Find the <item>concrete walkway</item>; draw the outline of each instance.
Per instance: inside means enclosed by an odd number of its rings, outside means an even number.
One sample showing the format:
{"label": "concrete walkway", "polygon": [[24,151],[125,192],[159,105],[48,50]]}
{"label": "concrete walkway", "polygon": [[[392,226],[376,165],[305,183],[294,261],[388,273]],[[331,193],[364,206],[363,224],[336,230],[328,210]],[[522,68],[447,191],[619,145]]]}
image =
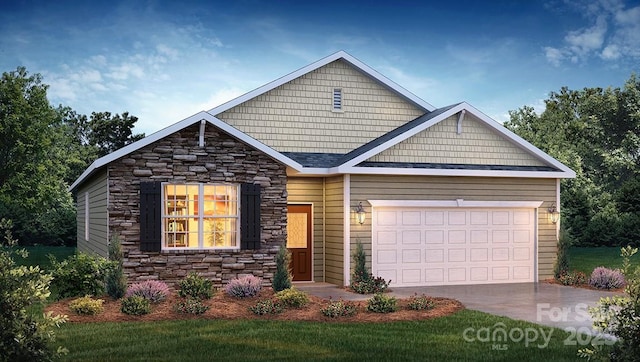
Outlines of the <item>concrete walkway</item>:
{"label": "concrete walkway", "polygon": [[[569,287],[546,283],[518,283],[511,284],[469,285],[420,287],[402,287],[390,288],[390,294],[400,298],[406,298],[415,294],[456,299],[464,304],[467,308],[519,320],[523,320],[543,325],[581,332],[592,330],[592,321],[588,312],[588,307],[594,306],[601,297],[612,296],[620,293],[593,290]],[[371,295],[360,295],[327,283],[295,283],[296,288],[317,296],[328,299],[361,300],[369,299]]]}

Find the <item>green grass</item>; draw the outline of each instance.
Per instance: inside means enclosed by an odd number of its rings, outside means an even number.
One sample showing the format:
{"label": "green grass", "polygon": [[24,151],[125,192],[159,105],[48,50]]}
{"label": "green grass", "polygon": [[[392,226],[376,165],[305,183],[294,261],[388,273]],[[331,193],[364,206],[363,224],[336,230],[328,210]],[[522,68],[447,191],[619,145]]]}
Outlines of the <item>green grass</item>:
{"label": "green grass", "polygon": [[[453,315],[431,320],[365,324],[359,323],[331,323],[254,320],[228,321],[187,320],[181,321],[67,324],[57,331],[58,338],[56,344],[63,345],[71,351],[63,360],[76,361],[134,361],[138,360],[179,361],[223,360],[230,361],[338,360],[357,361],[367,360],[378,361],[406,360],[487,361],[578,361],[576,346],[565,346],[563,342],[569,335],[565,331],[468,310],[464,310]],[[465,329],[471,327],[476,332],[482,328],[493,331],[503,326],[495,323],[503,323],[507,332],[517,328],[523,331],[544,329],[547,334],[552,333],[551,343],[544,348],[538,348],[535,342],[526,347],[524,341],[514,342],[510,340],[499,343],[499,349],[490,342],[467,342],[463,336]],[[541,336],[536,342],[543,344]],[[476,338],[477,333],[467,334]]]}
{"label": "green grass", "polygon": [[44,270],[48,270],[51,265],[48,256],[50,254],[54,256],[59,261],[63,260],[77,252],[75,247],[45,246],[26,246],[24,247],[19,247],[26,249],[29,254],[27,259],[23,259],[17,256],[15,259],[18,264],[30,266],[40,266]]}
{"label": "green grass", "polygon": [[[622,268],[622,258],[620,255],[620,247],[572,247],[569,252],[569,261],[570,269],[584,272],[588,277],[596,267],[603,266],[611,269]],[[640,255],[636,254],[631,260],[631,262],[636,264],[640,263]]]}

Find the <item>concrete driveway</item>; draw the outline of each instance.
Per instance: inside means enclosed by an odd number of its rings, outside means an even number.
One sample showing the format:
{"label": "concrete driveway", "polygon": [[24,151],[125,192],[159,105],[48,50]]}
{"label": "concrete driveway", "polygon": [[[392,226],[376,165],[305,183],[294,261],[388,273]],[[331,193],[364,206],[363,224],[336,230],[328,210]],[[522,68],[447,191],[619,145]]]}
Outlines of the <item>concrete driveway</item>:
{"label": "concrete driveway", "polygon": [[[569,287],[546,283],[518,283],[511,284],[466,285],[450,286],[418,287],[401,287],[391,288],[391,294],[400,298],[410,297],[415,294],[456,299],[464,304],[467,308],[519,320],[523,320],[543,325],[581,332],[592,330],[592,321],[588,312],[588,308],[594,306],[601,297],[612,296],[617,293]],[[336,286],[324,283],[309,283],[307,284],[296,284],[297,288],[318,296],[325,298],[352,300],[364,300],[372,297],[352,293]]]}

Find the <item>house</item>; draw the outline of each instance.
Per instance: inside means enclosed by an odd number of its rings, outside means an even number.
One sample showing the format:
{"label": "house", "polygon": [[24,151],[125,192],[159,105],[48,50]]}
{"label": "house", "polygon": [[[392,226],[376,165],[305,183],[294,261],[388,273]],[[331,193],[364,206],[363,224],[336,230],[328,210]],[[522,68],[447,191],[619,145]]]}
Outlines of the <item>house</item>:
{"label": "house", "polygon": [[356,243],[363,244],[371,271],[399,286],[532,282],[551,277],[555,260],[558,226],[554,208],[560,204],[560,179],[576,177],[573,171],[464,102],[437,109],[342,50],[213,109],[200,112],[95,161],[70,187],[77,194],[78,250],[107,256],[108,240],[117,234],[123,242],[125,272],[130,282],[154,278],[174,283],[193,269],[220,285],[241,274],[255,274],[269,283],[275,269],[274,256],[281,244],[291,250],[293,279],[348,285]]}

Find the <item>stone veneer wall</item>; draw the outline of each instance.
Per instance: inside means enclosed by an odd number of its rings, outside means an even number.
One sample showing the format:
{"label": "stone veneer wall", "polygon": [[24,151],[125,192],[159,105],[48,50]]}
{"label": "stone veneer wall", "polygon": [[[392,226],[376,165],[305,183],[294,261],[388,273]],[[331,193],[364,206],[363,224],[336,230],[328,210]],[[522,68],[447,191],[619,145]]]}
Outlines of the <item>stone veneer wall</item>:
{"label": "stone veneer wall", "polygon": [[[120,234],[124,255],[124,270],[129,283],[151,279],[158,279],[173,285],[193,270],[213,281],[215,286],[221,286],[231,279],[248,274],[262,277],[265,285],[270,285],[275,269],[275,255],[278,249],[286,240],[286,211],[287,201],[283,194],[286,188],[286,170],[285,166],[209,124],[206,125],[205,147],[199,147],[199,122],[111,163],[108,167],[109,207],[109,226],[111,235]],[[261,185],[261,236],[262,248],[258,250],[176,250],[156,252],[140,252],[139,233],[139,185],[141,181],[170,181],[237,184],[252,183]]]}

